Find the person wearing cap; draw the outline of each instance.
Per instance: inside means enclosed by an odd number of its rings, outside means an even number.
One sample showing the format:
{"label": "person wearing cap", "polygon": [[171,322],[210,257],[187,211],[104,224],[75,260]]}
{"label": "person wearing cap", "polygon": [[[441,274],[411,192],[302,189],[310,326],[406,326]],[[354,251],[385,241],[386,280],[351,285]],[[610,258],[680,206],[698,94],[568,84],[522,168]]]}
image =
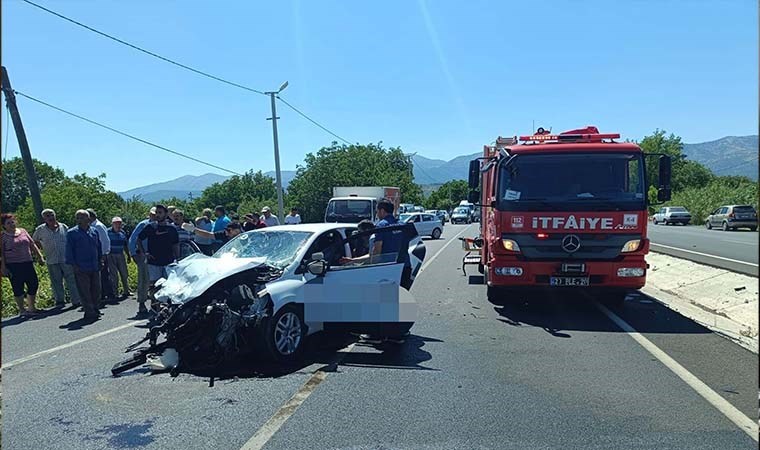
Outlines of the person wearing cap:
{"label": "person wearing cap", "polygon": [[[221,205],[217,205],[214,210],[214,214],[216,218],[211,231],[212,233],[223,232],[231,221],[227,216],[225,208]],[[223,243],[219,240],[215,240],[213,248],[213,252],[219,249]]]}
{"label": "person wearing cap", "polygon": [[243,224],[243,231],[249,231],[266,227],[266,224],[260,220],[258,215],[250,213],[244,216],[245,220]]}
{"label": "person wearing cap", "polygon": [[107,258],[110,281],[115,295],[118,291],[119,277],[120,277],[122,288],[122,298],[126,298],[131,295],[129,290],[127,264],[130,259],[129,252],[127,246],[127,236],[125,232],[122,228],[123,222],[121,218],[117,216],[112,218],[112,227],[108,229],[108,235],[110,242],[110,251]]}
{"label": "person wearing cap", "polygon": [[55,306],[60,307],[65,305],[65,294],[64,283],[70,294],[70,301],[73,306],[80,306],[81,302],[72,265],[65,264],[66,236],[69,229],[67,225],[58,221],[54,209],[44,209],[41,214],[44,223],[38,226],[32,236],[35,243],[44,251],[46,264],[50,278],[51,288],[55,302]]}
{"label": "person wearing cap", "polygon": [[[100,300],[115,297],[115,292],[112,285],[111,285],[107,262],[107,256],[110,251],[110,244],[108,236],[107,228],[103,223],[98,220],[97,215],[94,209],[88,207],[87,211],[90,217],[90,224],[98,234],[101,246],[101,253],[103,261],[100,274],[101,278],[100,289]],[[100,308],[104,306],[101,301]]]}
{"label": "person wearing cap", "polygon": [[261,211],[262,217],[259,219],[264,222],[268,227],[280,225],[278,217],[271,214],[271,209],[266,205]]}
{"label": "person wearing cap", "polygon": [[[137,245],[140,232],[151,222],[156,221],[156,207],[151,207],[149,213],[148,218],[138,223],[130,236],[128,243],[128,250],[132,260],[136,263],[137,269],[137,290],[138,316],[147,315],[147,309],[144,303],[147,301],[149,284],[149,276],[146,258]],[[147,239],[142,242],[142,248],[147,248]]]}
{"label": "person wearing cap", "polygon": [[182,225],[183,229],[198,236],[207,237],[212,237],[224,244],[231,240],[243,231],[241,225],[238,223],[229,223],[223,231],[212,233],[200,229],[191,223],[186,223]]}
{"label": "person wearing cap", "polygon": [[285,224],[300,224],[301,222],[301,218],[298,212],[297,208],[293,207],[290,211],[290,214],[285,217]]}

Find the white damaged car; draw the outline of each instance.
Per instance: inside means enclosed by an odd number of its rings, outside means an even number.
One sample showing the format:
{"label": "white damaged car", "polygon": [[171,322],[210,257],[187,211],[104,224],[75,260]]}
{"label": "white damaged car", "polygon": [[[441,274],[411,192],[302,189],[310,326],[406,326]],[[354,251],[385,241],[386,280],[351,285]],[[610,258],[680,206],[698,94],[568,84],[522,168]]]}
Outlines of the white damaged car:
{"label": "white damaged car", "polygon": [[[307,336],[325,329],[334,328],[383,336],[404,335],[416,321],[417,305],[409,290],[424,260],[425,247],[412,223],[359,232],[355,224],[317,223],[269,227],[243,233],[228,242],[212,256],[194,254],[169,267],[167,278],[159,280],[152,295],[157,316],[152,319],[147,337],[127,347],[133,356],[111,368],[114,375],[167,354],[173,355],[163,368],[174,370],[208,368],[245,355],[263,351],[279,362],[292,362],[298,358]],[[383,250],[378,254],[369,250],[381,239]],[[364,256],[360,263],[349,259]],[[146,341],[149,345],[137,348]]]}

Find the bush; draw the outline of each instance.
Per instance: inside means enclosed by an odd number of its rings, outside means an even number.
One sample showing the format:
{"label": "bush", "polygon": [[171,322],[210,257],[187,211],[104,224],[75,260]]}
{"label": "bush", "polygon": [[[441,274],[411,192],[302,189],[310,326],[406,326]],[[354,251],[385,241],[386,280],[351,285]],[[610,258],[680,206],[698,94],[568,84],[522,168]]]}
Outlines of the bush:
{"label": "bush", "polygon": [[740,177],[718,177],[703,187],[691,187],[678,192],[673,192],[672,200],[663,206],[684,206],[692,215],[692,224],[703,224],[710,213],[722,205],[739,204],[746,204],[758,208],[758,184],[746,178]]}
{"label": "bush", "polygon": [[[39,280],[39,287],[36,300],[36,305],[38,309],[53,307],[55,301],[53,297],[48,270],[45,266],[35,264],[36,270]],[[2,318],[18,315],[18,309],[14,299],[10,281],[7,277],[2,277]],[[128,275],[130,290],[132,293],[136,292],[137,280],[137,266],[133,263],[128,263]]]}

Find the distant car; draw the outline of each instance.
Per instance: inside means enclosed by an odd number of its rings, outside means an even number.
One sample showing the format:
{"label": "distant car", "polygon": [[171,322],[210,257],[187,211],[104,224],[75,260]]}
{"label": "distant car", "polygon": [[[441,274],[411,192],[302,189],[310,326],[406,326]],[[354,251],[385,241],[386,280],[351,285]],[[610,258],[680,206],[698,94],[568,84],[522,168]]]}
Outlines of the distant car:
{"label": "distant car", "polygon": [[465,207],[458,207],[454,209],[454,210],[451,216],[451,223],[454,224],[463,223],[468,224],[472,223],[472,217],[469,208]]}
{"label": "distant car", "polygon": [[443,230],[443,225],[440,219],[435,214],[421,213],[407,213],[399,215],[399,222],[404,223],[414,223],[416,229],[419,236],[429,236],[435,239],[440,238]]}
{"label": "distant car", "polygon": [[706,229],[719,228],[726,232],[740,228],[748,228],[753,231],[756,231],[758,227],[758,221],[756,209],[749,205],[727,205],[719,208],[712,212],[707,218],[705,222]]}
{"label": "distant car", "polygon": [[424,207],[420,206],[414,206],[413,211],[409,211],[408,209],[407,213],[414,212],[424,212]]}
{"label": "distant car", "polygon": [[437,217],[440,221],[442,225],[444,225],[446,221],[444,215],[438,210],[427,210],[423,213],[430,214],[431,214]]}
{"label": "distant car", "polygon": [[478,209],[472,209],[471,214],[471,221],[474,222],[480,222],[480,210]]}
{"label": "distant car", "polygon": [[438,210],[437,213],[437,215],[444,223],[449,221],[449,215],[447,211],[443,210]]}
{"label": "distant car", "polygon": [[653,217],[653,222],[655,225],[660,224],[670,225],[671,224],[678,224],[687,225],[691,220],[691,213],[682,206],[672,206],[670,207],[662,207]]}

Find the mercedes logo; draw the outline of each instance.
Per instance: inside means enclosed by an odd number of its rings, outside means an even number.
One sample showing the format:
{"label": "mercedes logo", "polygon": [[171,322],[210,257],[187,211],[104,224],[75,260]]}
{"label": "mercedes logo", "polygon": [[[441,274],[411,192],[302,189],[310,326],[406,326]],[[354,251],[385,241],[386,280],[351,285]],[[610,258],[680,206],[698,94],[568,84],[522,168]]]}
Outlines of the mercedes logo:
{"label": "mercedes logo", "polygon": [[566,235],[562,240],[561,245],[562,249],[569,253],[573,253],[580,249],[581,243],[579,237],[575,235]]}

